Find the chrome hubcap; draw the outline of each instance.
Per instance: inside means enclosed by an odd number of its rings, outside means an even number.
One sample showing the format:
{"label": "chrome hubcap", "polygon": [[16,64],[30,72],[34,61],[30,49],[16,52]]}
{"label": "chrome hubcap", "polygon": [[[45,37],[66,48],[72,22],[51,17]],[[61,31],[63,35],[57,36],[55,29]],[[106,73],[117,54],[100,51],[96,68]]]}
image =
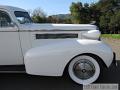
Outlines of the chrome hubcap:
{"label": "chrome hubcap", "polygon": [[85,60],[80,60],[75,63],[73,67],[73,71],[76,77],[81,79],[84,80],[91,78],[93,75],[94,77],[95,71],[95,67],[93,63],[89,60],[83,59]]}

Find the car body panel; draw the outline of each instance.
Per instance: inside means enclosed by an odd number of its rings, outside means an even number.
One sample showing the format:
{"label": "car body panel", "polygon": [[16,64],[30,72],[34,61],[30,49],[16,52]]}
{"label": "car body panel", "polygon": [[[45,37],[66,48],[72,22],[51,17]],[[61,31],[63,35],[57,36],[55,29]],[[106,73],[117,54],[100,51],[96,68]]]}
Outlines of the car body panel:
{"label": "car body panel", "polygon": [[113,58],[113,54],[111,48],[110,49],[107,45],[100,41],[94,40],[85,40],[74,39],[70,40],[67,40],[62,42],[56,43],[54,43],[46,45],[39,47],[34,48],[30,50],[25,54],[24,59],[26,70],[26,71],[28,74],[37,75],[54,76],[60,76],[62,75],[65,68],[65,67],[70,60],[74,57],[80,54],[87,53],[91,53],[97,55],[103,60],[105,64],[109,67],[112,62]]}

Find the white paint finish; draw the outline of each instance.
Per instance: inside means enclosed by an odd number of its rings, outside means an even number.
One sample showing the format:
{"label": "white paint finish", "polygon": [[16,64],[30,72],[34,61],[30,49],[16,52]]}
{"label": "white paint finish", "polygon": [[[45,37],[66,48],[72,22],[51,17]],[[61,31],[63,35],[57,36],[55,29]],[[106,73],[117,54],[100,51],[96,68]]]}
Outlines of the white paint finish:
{"label": "white paint finish", "polygon": [[0,5],[0,9],[5,9],[10,12],[19,11],[27,12],[26,11],[26,10],[16,7],[5,5]]}
{"label": "white paint finish", "polygon": [[20,36],[20,40],[22,49],[23,57],[27,51],[32,48],[31,39],[31,37],[30,32],[19,32]]}
{"label": "white paint finish", "polygon": [[28,74],[38,75],[53,76],[61,76],[63,73],[64,69],[66,65],[74,56],[84,53],[91,53],[97,55],[102,58],[106,65],[109,67],[112,62],[113,57],[113,53],[111,49],[112,48],[110,48],[102,42],[95,40],[78,40],[70,39],[72,40],[67,40],[62,42],[56,43],[54,43],[38,47],[34,48],[33,48],[26,53],[25,58],[25,62],[26,70]]}
{"label": "white paint finish", "polygon": [[82,34],[83,37],[86,38],[91,39],[95,39],[95,40],[100,38],[101,32],[98,30],[91,30],[87,32]]}
{"label": "white paint finish", "polygon": [[33,31],[38,30],[45,30],[43,31],[48,30],[48,31],[55,30],[59,30],[57,31],[61,30],[64,31],[65,30],[69,30],[73,31],[78,30],[78,31],[85,30],[83,31],[90,30],[96,30],[97,28],[97,26],[88,24],[41,24],[30,23],[26,24],[20,25],[20,30],[26,30],[24,31],[29,30]]}
{"label": "white paint finish", "polygon": [[23,64],[23,59],[20,45],[19,36],[18,32],[0,32],[0,65],[16,65]]}
{"label": "white paint finish", "polygon": [[0,27],[0,32],[18,32],[17,27],[2,27],[1,29]]}

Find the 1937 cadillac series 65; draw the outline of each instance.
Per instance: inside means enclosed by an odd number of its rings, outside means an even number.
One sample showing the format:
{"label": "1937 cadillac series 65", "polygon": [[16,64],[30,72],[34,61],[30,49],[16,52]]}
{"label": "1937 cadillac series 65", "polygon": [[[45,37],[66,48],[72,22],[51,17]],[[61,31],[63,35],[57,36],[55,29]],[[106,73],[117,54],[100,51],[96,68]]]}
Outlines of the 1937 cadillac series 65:
{"label": "1937 cadillac series 65", "polygon": [[[97,80],[100,74],[101,70],[101,66],[109,67],[112,64],[114,56],[112,49],[107,45],[103,43],[100,39],[100,32],[97,27],[98,26],[87,24],[38,24],[32,23],[32,21],[28,13],[24,10],[19,8],[8,6],[0,6],[0,72],[19,72],[23,71],[19,68],[24,65],[25,72],[28,74],[34,75],[55,76],[62,76],[64,71],[67,70],[69,75],[72,80],[79,84],[85,84],[83,85],[89,84]],[[7,70],[6,67],[10,67]]]}

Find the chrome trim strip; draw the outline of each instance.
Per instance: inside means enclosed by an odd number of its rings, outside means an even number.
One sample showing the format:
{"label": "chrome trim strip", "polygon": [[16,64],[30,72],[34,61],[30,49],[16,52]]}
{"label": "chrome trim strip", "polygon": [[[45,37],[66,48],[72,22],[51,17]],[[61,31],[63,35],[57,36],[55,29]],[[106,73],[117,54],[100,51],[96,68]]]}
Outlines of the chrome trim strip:
{"label": "chrome trim strip", "polygon": [[18,31],[0,31],[1,32],[53,32],[53,31],[57,32],[58,31],[58,32],[65,31],[88,31],[90,30],[20,30]]}

